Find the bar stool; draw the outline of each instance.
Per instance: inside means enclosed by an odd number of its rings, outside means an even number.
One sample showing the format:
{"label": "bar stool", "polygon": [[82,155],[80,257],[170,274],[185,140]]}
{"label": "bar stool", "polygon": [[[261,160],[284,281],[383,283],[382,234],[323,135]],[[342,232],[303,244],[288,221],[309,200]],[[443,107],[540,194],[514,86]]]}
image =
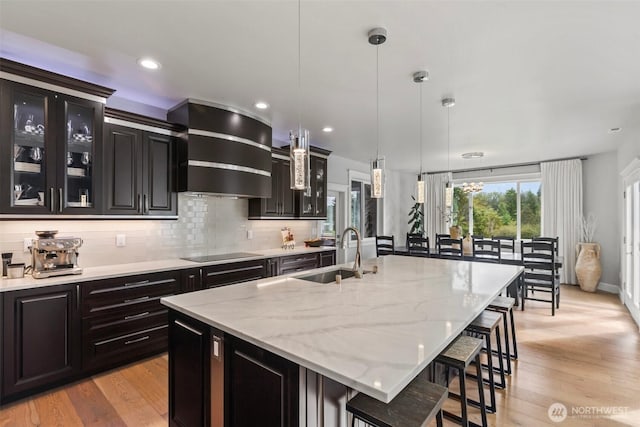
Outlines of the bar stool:
{"label": "bar stool", "polygon": [[[483,341],[479,339],[463,335],[455,339],[453,343],[437,356],[432,365],[432,370],[435,371],[435,365],[439,363],[448,368],[457,369],[460,387],[460,395],[450,392],[449,396],[460,401],[461,407],[461,416],[443,410],[444,416],[459,423],[464,427],[478,425],[468,420],[467,405],[471,404],[480,408],[483,427],[487,427],[486,405],[485,405],[483,381],[479,380],[477,381],[479,396],[479,402],[477,402],[466,397],[466,385],[465,376],[466,368],[474,361],[478,378],[482,378],[480,355],[483,345]],[[449,384],[449,374],[446,375],[447,387]]]}
{"label": "bar stool", "polygon": [[425,369],[390,402],[386,404],[363,393],[358,394],[347,402],[346,410],[353,414],[352,427],[354,427],[356,419],[377,427],[420,427],[429,423],[435,416],[438,427],[442,427],[442,406],[448,395],[447,389],[440,385],[430,382],[428,369]]}
{"label": "bar stool", "polygon": [[[504,365],[502,357],[498,357],[499,367],[493,367],[493,354],[491,342],[491,335],[495,332],[497,350],[498,354],[502,354],[502,350],[500,334],[500,323],[502,316],[498,313],[490,311],[483,311],[480,315],[473,320],[466,328],[467,332],[484,338],[487,355],[487,364],[482,366],[488,369],[488,379],[482,377],[482,381],[489,384],[490,394],[490,405],[487,406],[487,411],[491,413],[496,413],[496,397],[495,388],[506,388]],[[500,375],[500,382],[496,383],[494,379],[494,371]],[[475,378],[471,373],[466,375]]]}
{"label": "bar stool", "polygon": [[[513,310],[514,305],[515,307],[515,298],[498,296],[490,303],[487,309],[501,313],[503,317],[503,324],[505,339],[505,351],[507,363],[507,367],[506,371],[509,376],[512,372],[511,365],[511,359],[517,360],[518,357],[515,324]],[[510,328],[508,327],[507,314],[510,318]],[[509,351],[512,346],[513,352]],[[509,328],[510,332],[511,337],[509,337]]]}

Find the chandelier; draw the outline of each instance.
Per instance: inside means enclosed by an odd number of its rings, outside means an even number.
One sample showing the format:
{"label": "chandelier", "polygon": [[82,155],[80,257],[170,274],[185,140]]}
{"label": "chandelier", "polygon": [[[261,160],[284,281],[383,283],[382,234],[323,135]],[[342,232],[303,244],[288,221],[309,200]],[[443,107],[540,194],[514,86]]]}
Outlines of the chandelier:
{"label": "chandelier", "polygon": [[465,182],[462,185],[462,190],[465,194],[481,192],[483,189],[483,182],[479,182],[477,183],[473,182],[469,183]]}

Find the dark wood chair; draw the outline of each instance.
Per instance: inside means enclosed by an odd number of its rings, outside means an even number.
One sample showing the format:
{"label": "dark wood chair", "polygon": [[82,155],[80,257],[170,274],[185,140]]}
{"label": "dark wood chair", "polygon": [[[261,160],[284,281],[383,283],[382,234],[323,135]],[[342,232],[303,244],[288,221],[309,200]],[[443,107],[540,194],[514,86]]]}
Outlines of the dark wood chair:
{"label": "dark wood chair", "polygon": [[541,242],[552,243],[553,245],[553,249],[557,257],[558,254],[559,238],[560,237],[535,237],[530,240],[533,242]]}
{"label": "dark wood chair", "polygon": [[451,235],[449,234],[436,234],[435,237],[435,243],[436,249],[438,246],[439,240],[442,238],[451,238]]}
{"label": "dark wood chair", "polygon": [[430,247],[429,238],[425,237],[421,234],[417,233],[407,233],[406,246],[407,244],[407,251],[410,256],[417,256],[428,257],[430,253]]}
{"label": "dark wood chair", "polygon": [[498,241],[487,239],[481,239],[473,238],[472,244],[473,256],[474,260],[484,262],[501,263],[501,256],[500,245]]}
{"label": "dark wood chair", "polygon": [[386,255],[395,255],[394,236],[376,236],[376,256],[378,257]]}
{"label": "dark wood chair", "polygon": [[[540,241],[522,242],[521,243],[521,253],[524,270],[522,277],[522,287],[521,291],[522,299],[522,308],[524,311],[525,299],[552,303],[552,316],[555,316],[555,310],[559,308],[560,292],[559,281],[557,278],[556,263],[556,247],[553,242]],[[529,296],[529,292],[533,293],[535,292],[550,293],[552,298],[546,299],[538,297]]]}
{"label": "dark wood chair", "polygon": [[461,260],[463,257],[463,246],[462,239],[454,239],[445,237],[441,237],[438,239],[437,248],[438,256],[441,258],[452,259],[456,259]]}
{"label": "dark wood chair", "polygon": [[491,239],[499,242],[500,246],[500,250],[505,252],[509,251],[513,253],[515,250],[515,240],[513,237],[503,236],[492,236]]}

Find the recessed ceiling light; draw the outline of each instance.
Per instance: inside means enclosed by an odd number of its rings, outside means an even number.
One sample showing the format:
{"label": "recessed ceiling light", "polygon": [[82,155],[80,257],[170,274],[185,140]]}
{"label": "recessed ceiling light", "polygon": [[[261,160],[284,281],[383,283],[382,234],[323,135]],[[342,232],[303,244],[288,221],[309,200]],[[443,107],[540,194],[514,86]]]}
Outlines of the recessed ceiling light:
{"label": "recessed ceiling light", "polygon": [[333,128],[329,126],[327,126],[323,128],[322,131],[328,133],[333,131]]}
{"label": "recessed ceiling light", "polygon": [[467,152],[469,153],[464,153],[460,156],[464,159],[480,158],[484,156],[484,153],[482,152]]}
{"label": "recessed ceiling light", "polygon": [[259,101],[255,103],[255,107],[259,109],[266,109],[270,106],[265,102],[261,101]]}
{"label": "recessed ceiling light", "polygon": [[143,67],[150,70],[156,70],[160,68],[160,63],[150,58],[141,58],[138,60],[138,64]]}
{"label": "recessed ceiling light", "polygon": [[615,128],[610,128],[608,132],[609,133],[617,133],[621,131],[621,128],[619,127],[613,127]]}

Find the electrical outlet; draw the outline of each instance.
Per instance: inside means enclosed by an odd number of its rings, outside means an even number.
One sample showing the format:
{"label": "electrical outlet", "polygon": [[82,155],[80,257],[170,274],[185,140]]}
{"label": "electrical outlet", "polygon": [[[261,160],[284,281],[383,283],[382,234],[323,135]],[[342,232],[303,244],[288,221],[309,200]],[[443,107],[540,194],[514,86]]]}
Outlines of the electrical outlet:
{"label": "electrical outlet", "polygon": [[116,237],[116,247],[122,247],[126,246],[126,235],[124,234],[117,234]]}
{"label": "electrical outlet", "polygon": [[249,240],[253,239],[253,230],[249,229],[247,231],[247,239]]}
{"label": "electrical outlet", "polygon": [[23,245],[23,250],[25,253],[29,253],[30,252],[30,248],[32,245],[32,238],[24,238]]}

